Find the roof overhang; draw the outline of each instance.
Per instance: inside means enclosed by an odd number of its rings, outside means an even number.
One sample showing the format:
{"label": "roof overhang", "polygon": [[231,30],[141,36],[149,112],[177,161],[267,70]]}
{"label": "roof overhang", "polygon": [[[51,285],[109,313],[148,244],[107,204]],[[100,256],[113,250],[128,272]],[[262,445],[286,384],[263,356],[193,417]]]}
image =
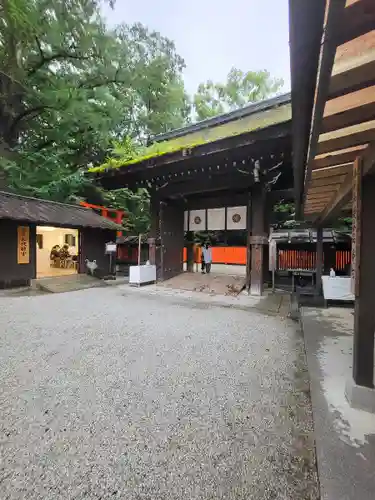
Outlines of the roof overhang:
{"label": "roof overhang", "polygon": [[[370,171],[374,162],[375,119],[375,2],[371,0],[324,0],[324,18],[319,27],[315,26],[316,34],[322,36],[319,45],[314,47],[314,61],[319,56],[315,81],[310,83],[309,97],[311,103],[311,88],[315,86],[312,110],[303,111],[303,117],[293,114],[294,143],[301,141],[294,151],[295,178],[299,180],[296,185],[297,215],[321,225],[338,215],[342,211],[350,209],[353,164],[356,160],[362,162],[364,175]],[[300,88],[301,82],[293,74],[304,69],[292,64],[292,84],[297,85],[292,93],[293,113],[299,102],[304,91]],[[291,1],[291,17],[298,22],[301,35],[300,47],[309,36],[302,33],[302,28],[308,21],[308,12],[300,13],[302,20],[296,16],[297,2]],[[310,116],[310,128],[308,136],[299,124],[308,121]],[[292,59],[297,48],[291,36],[291,49]],[[321,7],[321,1],[312,3]],[[298,148],[304,149],[300,153]]]}
{"label": "roof overhang", "polygon": [[122,226],[110,220],[100,216],[91,209],[80,206],[61,203],[13,194],[8,192],[0,191],[0,219],[4,219],[17,221],[24,223],[30,223],[42,226],[43,225],[56,227],[77,228],[90,228],[114,230],[122,230]]}
{"label": "roof overhang", "polygon": [[[250,132],[232,135],[205,143],[192,148],[188,147],[166,154],[129,165],[96,173],[96,179],[107,189],[115,189],[126,187],[133,189],[141,187],[158,191],[159,197],[171,197],[179,195],[188,195],[203,192],[242,189],[248,189],[255,181],[254,171],[258,163],[260,178],[267,176],[269,171],[275,176],[278,170],[288,168],[291,163],[291,106],[287,105],[276,109],[261,118],[261,125]],[[279,189],[285,189],[291,186],[282,185]]]}

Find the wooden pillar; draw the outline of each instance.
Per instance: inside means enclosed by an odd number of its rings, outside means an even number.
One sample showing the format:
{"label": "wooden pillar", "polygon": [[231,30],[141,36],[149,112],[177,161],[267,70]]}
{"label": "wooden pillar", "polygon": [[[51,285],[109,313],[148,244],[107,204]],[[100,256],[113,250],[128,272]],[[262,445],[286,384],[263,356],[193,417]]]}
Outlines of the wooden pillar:
{"label": "wooden pillar", "polygon": [[186,246],[187,250],[187,271],[190,272],[194,272],[194,233],[190,231],[187,234]]}
{"label": "wooden pillar", "polygon": [[264,230],[265,226],[266,193],[264,186],[260,184],[256,184],[252,191],[252,234],[250,238],[251,250],[251,264],[250,287],[250,294],[253,295],[259,296],[263,295],[264,287],[264,267],[263,263],[264,257],[264,245],[268,243],[268,239]]}
{"label": "wooden pillar", "polygon": [[374,343],[375,321],[375,299],[374,290],[375,268],[375,234],[374,230],[375,210],[375,175],[369,175],[361,179],[360,165],[359,161],[355,164],[353,180],[353,230],[352,253],[352,275],[355,297],[354,330],[353,363],[353,375],[354,381],[357,385],[370,388],[374,387],[373,379],[374,375]]}
{"label": "wooden pillar", "polygon": [[318,226],[317,230],[317,234],[316,253],[317,251],[316,260],[316,276],[315,293],[317,296],[321,295],[322,285],[323,263],[323,228]]}
{"label": "wooden pillar", "polygon": [[[250,191],[248,196],[247,211],[247,220],[246,224],[247,230],[247,245],[246,268],[246,290],[250,291],[251,275],[251,243],[252,229],[251,225],[252,225],[251,202],[251,193]],[[227,228],[226,230],[226,245],[227,243]],[[227,214],[226,212],[225,217],[227,223]],[[227,207],[226,210],[227,213]]]}
{"label": "wooden pillar", "polygon": [[160,260],[160,200],[156,197],[155,193],[151,193],[150,206],[150,217],[151,221],[148,241],[149,249],[149,260],[151,265],[156,265],[157,275],[157,279],[161,278],[160,277],[160,271],[161,267]]}

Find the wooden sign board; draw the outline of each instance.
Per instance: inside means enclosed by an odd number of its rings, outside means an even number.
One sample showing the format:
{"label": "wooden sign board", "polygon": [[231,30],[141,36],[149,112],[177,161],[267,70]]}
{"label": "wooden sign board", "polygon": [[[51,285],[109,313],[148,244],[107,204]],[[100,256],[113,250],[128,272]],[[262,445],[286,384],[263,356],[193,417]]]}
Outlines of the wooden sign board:
{"label": "wooden sign board", "polygon": [[351,266],[352,264],[351,273],[351,290],[354,295],[358,297],[359,291],[359,268],[360,252],[361,230],[361,179],[362,175],[361,166],[361,160],[359,158],[354,162],[353,171],[352,207],[352,247]]}
{"label": "wooden sign board", "polygon": [[30,264],[30,228],[27,226],[17,226],[17,237],[18,241],[17,248],[17,264]]}
{"label": "wooden sign board", "polygon": [[116,253],[117,249],[117,247],[116,243],[111,242],[107,242],[109,243],[106,243],[106,249],[105,253],[107,254]]}

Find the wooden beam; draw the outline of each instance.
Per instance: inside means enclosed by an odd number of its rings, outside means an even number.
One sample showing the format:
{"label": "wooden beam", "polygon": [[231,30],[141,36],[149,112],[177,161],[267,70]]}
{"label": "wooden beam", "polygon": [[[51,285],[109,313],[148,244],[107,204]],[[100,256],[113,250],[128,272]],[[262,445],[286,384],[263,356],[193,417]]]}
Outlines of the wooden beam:
{"label": "wooden beam", "polygon": [[375,216],[375,177],[371,175],[366,179],[361,179],[357,190],[358,198],[354,195],[353,210],[354,219],[353,223],[355,251],[352,260],[354,272],[353,276],[355,287],[354,331],[353,340],[353,375],[354,381],[357,385],[374,388],[374,341],[375,319],[374,310],[375,302],[374,298],[375,252],[374,220]]}
{"label": "wooden beam", "polygon": [[313,166],[313,170],[318,170],[325,167],[343,164],[353,162],[356,158],[359,155],[366,149],[367,145],[361,145],[336,151],[326,154],[316,156],[312,164]]}
{"label": "wooden beam", "polygon": [[[313,166],[312,163],[316,155],[318,140],[321,131],[325,107],[329,92],[329,88],[332,71],[337,45],[337,37],[341,29],[340,25],[343,12],[345,9],[345,0],[334,0],[326,3],[325,22],[319,61],[316,89],[313,109],[311,130],[307,158],[307,169],[305,177],[305,185],[309,183]],[[306,193],[304,192],[302,207],[304,205]]]}
{"label": "wooden beam", "polygon": [[311,202],[309,203],[316,202],[322,202],[326,200],[328,200],[329,201],[332,197],[332,192],[335,192],[335,190],[331,190],[331,192],[327,192],[319,194],[320,193],[310,194],[306,200],[306,202]]}
{"label": "wooden beam", "polygon": [[375,29],[370,32],[365,34],[338,47],[336,52],[329,92],[330,98],[337,97],[342,94],[358,90],[374,84],[375,66]]}
{"label": "wooden beam", "polygon": [[[348,203],[351,197],[352,187],[352,176],[348,174],[348,176],[325,210],[319,217],[319,223],[324,223],[336,215],[340,210],[344,206]],[[375,145],[370,145],[357,161],[362,161],[362,175],[364,176],[371,172],[375,167]]]}
{"label": "wooden beam", "polygon": [[375,85],[326,101],[326,103],[322,122],[321,133],[324,133],[372,120],[375,115]]}
{"label": "wooden beam", "polygon": [[332,189],[332,186],[339,184],[345,180],[346,174],[340,174],[342,175],[329,176],[331,177],[323,178],[312,178],[310,185],[310,189],[313,188],[323,186],[330,186]]}
{"label": "wooden beam", "polygon": [[359,124],[330,132],[321,135],[320,134],[317,153],[322,154],[342,149],[354,147],[360,145],[364,145],[375,140],[375,120],[370,120],[370,121]]}
{"label": "wooden beam", "polygon": [[309,197],[313,196],[317,194],[319,195],[320,194],[332,193],[333,188],[332,185],[326,185],[314,186],[310,184],[309,189],[308,187],[307,197]]}
{"label": "wooden beam", "polygon": [[192,180],[166,183],[164,187],[157,189],[158,195],[163,198],[167,198],[175,195],[186,196],[198,193],[204,193],[229,189],[238,190],[243,189],[247,189],[254,184],[254,177],[251,172],[247,175],[239,174],[237,171],[237,175],[233,174],[226,174],[219,176],[210,176],[208,175],[198,180]]}
{"label": "wooden beam", "polygon": [[[341,45],[361,36],[373,29],[375,25],[375,8],[373,0],[360,0],[349,5],[345,8],[340,20],[340,29],[337,35],[337,45]],[[331,4],[335,2],[331,0]]]}
{"label": "wooden beam", "polygon": [[328,178],[332,176],[339,175],[343,175],[347,173],[352,170],[353,164],[352,162],[344,164],[327,167],[312,171],[311,178],[312,180],[319,179]]}

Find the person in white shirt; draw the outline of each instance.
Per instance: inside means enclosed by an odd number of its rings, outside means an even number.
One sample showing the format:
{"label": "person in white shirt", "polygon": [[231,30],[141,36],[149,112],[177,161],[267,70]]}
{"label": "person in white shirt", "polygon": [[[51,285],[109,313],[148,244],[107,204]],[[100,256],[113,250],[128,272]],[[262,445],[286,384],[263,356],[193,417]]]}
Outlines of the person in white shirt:
{"label": "person in white shirt", "polygon": [[209,274],[211,269],[212,259],[212,250],[208,242],[203,246],[202,251],[202,257],[204,264],[204,269],[202,264],[202,272],[203,274],[205,270],[207,274]]}

